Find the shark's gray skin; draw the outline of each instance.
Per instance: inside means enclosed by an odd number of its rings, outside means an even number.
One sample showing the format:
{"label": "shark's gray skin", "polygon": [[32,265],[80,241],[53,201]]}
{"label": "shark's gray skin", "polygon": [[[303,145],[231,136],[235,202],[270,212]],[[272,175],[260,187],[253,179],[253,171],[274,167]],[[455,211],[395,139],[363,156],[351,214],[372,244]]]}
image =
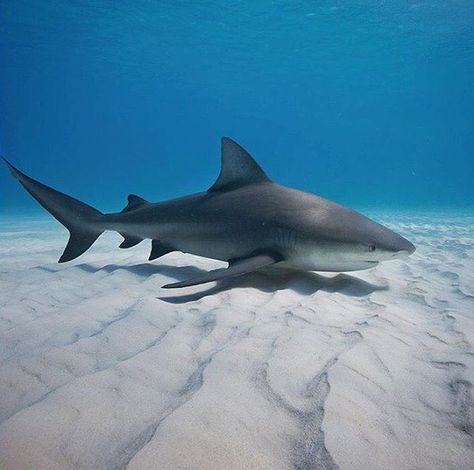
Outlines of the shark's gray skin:
{"label": "shark's gray skin", "polygon": [[7,162],[12,173],[33,196],[44,207],[70,231],[70,239],[59,262],[67,262],[83,254],[105,230],[118,231],[124,238],[120,248],[130,248],[145,239],[152,239],[150,261],[175,250],[228,262],[230,267],[210,272],[191,280],[167,284],[165,288],[185,287],[243,274],[274,264],[316,271],[350,271],[371,268],[381,261],[399,258],[414,253],[415,247],[408,240],[357,212],[317,196],[273,183],[250,155],[234,141],[224,137],[222,141],[222,165],[219,177],[208,191],[159,203],[150,203],[135,195],[128,196],[128,205],[119,213],[104,214],[85,204],[36,181],[21,172]]}

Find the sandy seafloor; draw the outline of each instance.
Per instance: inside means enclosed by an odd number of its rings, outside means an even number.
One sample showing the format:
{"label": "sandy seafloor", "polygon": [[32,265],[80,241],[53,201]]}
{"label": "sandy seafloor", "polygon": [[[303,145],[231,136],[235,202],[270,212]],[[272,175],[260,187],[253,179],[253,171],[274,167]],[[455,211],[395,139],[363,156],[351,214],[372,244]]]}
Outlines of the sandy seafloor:
{"label": "sandy seafloor", "polygon": [[152,263],[148,262],[149,241],[128,250],[118,250],[119,234],[104,234],[90,251],[72,263],[56,264],[67,239],[67,232],[51,218],[2,219],[0,229],[0,469],[288,469],[473,469],[474,461],[474,216],[422,212],[409,214],[378,214],[377,219],[394,227],[418,246],[410,259],[388,262],[368,271],[345,274],[322,274],[269,270],[223,283],[167,292],[159,286],[223,264],[175,252]]}

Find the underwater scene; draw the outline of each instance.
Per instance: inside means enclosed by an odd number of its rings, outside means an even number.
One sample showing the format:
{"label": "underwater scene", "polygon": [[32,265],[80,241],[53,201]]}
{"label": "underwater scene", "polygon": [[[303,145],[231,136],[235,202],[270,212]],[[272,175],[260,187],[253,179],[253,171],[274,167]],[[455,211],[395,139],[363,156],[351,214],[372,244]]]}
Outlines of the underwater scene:
{"label": "underwater scene", "polygon": [[21,469],[473,469],[474,452],[474,3],[467,0],[248,1],[17,0],[0,3],[0,224],[0,469]]}

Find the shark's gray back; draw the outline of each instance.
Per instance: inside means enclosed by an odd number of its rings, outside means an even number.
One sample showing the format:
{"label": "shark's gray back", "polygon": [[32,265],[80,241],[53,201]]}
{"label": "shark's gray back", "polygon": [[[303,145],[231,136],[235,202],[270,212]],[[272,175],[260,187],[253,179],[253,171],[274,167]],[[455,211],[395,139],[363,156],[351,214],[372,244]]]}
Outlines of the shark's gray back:
{"label": "shark's gray back", "polygon": [[324,240],[331,236],[331,219],[330,214],[337,210],[349,217],[355,217],[356,213],[314,195],[269,182],[251,184],[224,191],[209,191],[182,198],[151,205],[128,213],[122,216],[127,222],[151,228],[150,221],[154,221],[153,232],[146,235],[150,238],[158,238],[165,243],[173,246],[178,250],[216,259],[227,260],[247,255],[257,250],[268,249],[275,249],[284,254],[294,249],[297,240],[320,235]]}

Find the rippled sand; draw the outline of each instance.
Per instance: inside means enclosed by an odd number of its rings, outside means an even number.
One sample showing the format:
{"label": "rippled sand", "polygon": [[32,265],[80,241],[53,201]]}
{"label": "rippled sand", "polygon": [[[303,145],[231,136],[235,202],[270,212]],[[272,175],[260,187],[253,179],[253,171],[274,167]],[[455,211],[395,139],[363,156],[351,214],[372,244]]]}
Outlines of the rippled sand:
{"label": "rippled sand", "polygon": [[419,247],[408,260],[387,262],[370,271],[336,275],[291,272],[272,269],[219,284],[172,291],[162,290],[159,286],[222,265],[217,262],[174,252],[152,263],[146,262],[150,245],[146,242],[126,251],[116,248],[122,237],[107,233],[85,256],[65,265],[56,264],[68,234],[50,219],[4,220],[0,225],[0,463],[1,469],[64,468],[109,469],[289,469],[472,469],[474,460],[474,217],[431,213],[410,215],[378,214],[377,219],[394,227]]}

